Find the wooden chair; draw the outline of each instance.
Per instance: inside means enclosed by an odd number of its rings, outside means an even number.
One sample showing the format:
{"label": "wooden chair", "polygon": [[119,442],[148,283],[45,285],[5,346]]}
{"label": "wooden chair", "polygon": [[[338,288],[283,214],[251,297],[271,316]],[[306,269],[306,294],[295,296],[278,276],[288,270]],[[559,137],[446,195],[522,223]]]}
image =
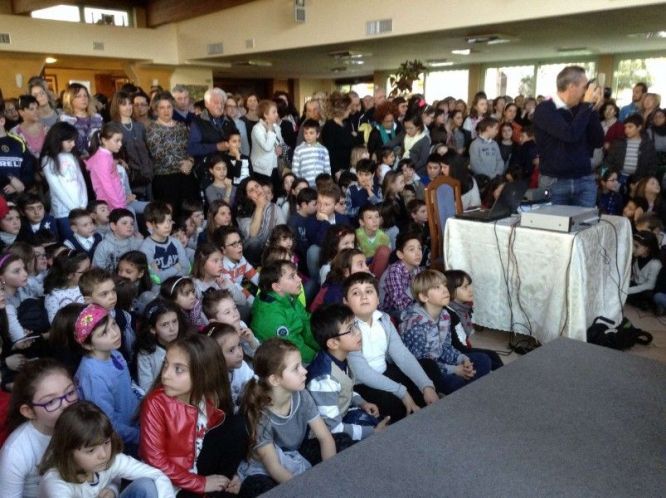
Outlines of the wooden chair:
{"label": "wooden chair", "polygon": [[463,212],[462,198],[462,190],[460,182],[452,177],[444,176],[440,176],[429,183],[425,190],[425,200],[427,209],[429,229],[431,240],[431,266],[435,269],[444,271],[443,254],[443,235],[444,229],[447,219]]}

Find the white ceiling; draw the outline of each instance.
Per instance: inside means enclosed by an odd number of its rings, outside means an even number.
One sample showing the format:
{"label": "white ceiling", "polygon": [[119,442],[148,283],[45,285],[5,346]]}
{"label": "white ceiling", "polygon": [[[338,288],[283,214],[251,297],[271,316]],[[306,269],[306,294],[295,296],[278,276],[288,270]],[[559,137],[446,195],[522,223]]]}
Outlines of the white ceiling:
{"label": "white ceiling", "polygon": [[[370,38],[362,41],[281,51],[256,53],[242,58],[236,56],[207,58],[199,61],[211,64],[216,76],[224,77],[317,78],[352,78],[370,75],[375,71],[386,71],[396,69],[402,61],[417,58],[422,61],[445,58],[461,66],[468,64],[530,60],[575,59],[575,56],[559,52],[561,48],[586,48],[593,53],[585,58],[593,58],[599,54],[662,52],[666,54],[666,39],[647,39],[628,35],[645,32],[666,31],[666,9],[661,7],[646,7],[612,10],[598,13],[543,19],[464,29],[423,33],[415,35],[387,38]],[[345,72],[332,72],[331,68],[345,66],[327,54],[339,50],[367,53],[362,66],[349,66]],[[510,37],[513,42],[497,45],[468,45],[464,37],[486,33],[497,33]],[[249,60],[270,62],[269,67],[224,67],[235,62],[245,62]],[[452,49],[472,48],[474,52],[467,56],[450,54]]]}

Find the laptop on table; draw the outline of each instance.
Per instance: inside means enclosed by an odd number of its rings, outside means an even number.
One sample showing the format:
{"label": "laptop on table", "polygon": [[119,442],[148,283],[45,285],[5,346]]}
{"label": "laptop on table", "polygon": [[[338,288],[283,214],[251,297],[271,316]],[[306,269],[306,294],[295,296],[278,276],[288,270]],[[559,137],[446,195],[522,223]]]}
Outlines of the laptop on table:
{"label": "laptop on table", "polygon": [[505,183],[500,195],[491,208],[464,212],[460,214],[455,214],[455,218],[484,222],[494,221],[509,217],[511,214],[515,214],[528,188],[528,184],[522,181]]}

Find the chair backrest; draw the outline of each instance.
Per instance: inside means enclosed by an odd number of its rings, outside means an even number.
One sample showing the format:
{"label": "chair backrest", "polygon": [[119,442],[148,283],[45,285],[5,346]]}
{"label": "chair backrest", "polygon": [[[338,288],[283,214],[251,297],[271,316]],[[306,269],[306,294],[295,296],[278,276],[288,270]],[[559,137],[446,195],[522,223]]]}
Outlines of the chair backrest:
{"label": "chair backrest", "polygon": [[431,240],[431,259],[432,265],[436,268],[443,269],[443,262],[441,261],[443,250],[443,233],[447,219],[463,212],[462,197],[462,190],[460,182],[452,177],[444,176],[439,176],[428,184],[426,188],[426,204],[428,215],[428,221]]}

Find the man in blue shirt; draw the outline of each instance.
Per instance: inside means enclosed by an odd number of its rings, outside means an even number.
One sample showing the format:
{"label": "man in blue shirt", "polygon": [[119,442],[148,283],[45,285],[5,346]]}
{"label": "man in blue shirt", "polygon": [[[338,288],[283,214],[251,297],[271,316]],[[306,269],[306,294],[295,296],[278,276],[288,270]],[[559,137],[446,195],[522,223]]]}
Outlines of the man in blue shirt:
{"label": "man in blue shirt", "polygon": [[632,102],[621,109],[618,118],[620,122],[624,122],[627,117],[635,113],[641,113],[641,103],[643,98],[648,91],[648,88],[646,84],[642,82],[638,82],[633,88],[632,93]]}
{"label": "man in blue shirt", "polygon": [[604,133],[599,119],[598,108],[603,100],[602,88],[595,84],[589,84],[583,68],[578,66],[567,66],[557,75],[557,92],[551,100],[545,100],[538,105],[534,114],[534,133],[540,160],[540,170],[539,187],[550,189],[553,204],[593,207],[596,203],[597,187],[591,164],[592,150],[603,145]]}

